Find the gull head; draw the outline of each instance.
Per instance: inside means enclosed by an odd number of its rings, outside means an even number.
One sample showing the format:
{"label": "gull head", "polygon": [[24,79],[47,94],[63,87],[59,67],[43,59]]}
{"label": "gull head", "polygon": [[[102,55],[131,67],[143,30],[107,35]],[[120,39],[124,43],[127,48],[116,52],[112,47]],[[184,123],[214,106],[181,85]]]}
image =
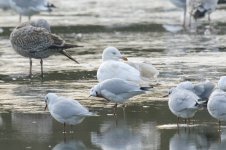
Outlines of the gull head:
{"label": "gull head", "polygon": [[176,89],[177,88],[174,87],[170,88],[169,92],[168,90],[168,95],[171,95]]}
{"label": "gull head", "polygon": [[45,109],[46,111],[46,107],[47,108],[49,104],[52,104],[50,103],[57,99],[58,96],[54,93],[49,93],[45,96],[45,100],[44,98],[46,104]]}
{"label": "gull head", "polygon": [[189,81],[185,81],[180,83],[177,85],[177,87],[182,89],[191,90],[191,92],[194,88],[194,84],[193,86],[192,82]]}
{"label": "gull head", "polygon": [[90,92],[90,96],[98,97],[99,94],[98,93],[99,90],[97,89],[99,89],[97,84],[96,86],[95,84],[95,86],[91,88]]}
{"label": "gull head", "polygon": [[50,26],[48,22],[46,21],[48,20],[42,19],[36,19],[38,20],[34,20],[30,22],[31,25],[35,27],[39,27],[47,29],[50,33],[51,31]]}
{"label": "gull head", "polygon": [[174,87],[173,87],[169,89],[168,94],[163,96],[164,98],[170,96],[173,92],[173,90],[174,92],[176,88]]}
{"label": "gull head", "polygon": [[123,56],[117,48],[113,47],[108,47],[106,48],[105,48],[102,55],[102,59],[103,61],[110,60],[116,60],[117,61],[121,59],[126,60],[127,60],[127,58]]}
{"label": "gull head", "polygon": [[218,88],[223,91],[226,91],[226,76],[221,76],[219,81],[218,82]]}

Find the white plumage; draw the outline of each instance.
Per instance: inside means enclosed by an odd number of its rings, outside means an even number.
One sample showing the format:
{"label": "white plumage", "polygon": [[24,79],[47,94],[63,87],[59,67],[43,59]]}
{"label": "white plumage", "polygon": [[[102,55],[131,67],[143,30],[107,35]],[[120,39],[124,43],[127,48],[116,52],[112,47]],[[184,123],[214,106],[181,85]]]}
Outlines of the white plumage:
{"label": "white plumage", "polygon": [[52,93],[48,93],[45,97],[45,101],[51,116],[59,122],[64,124],[64,132],[65,130],[65,126],[66,124],[71,125],[75,125],[81,123],[84,119],[84,118],[89,116],[93,116],[94,114],[90,112],[89,111],[86,107],[82,106],[78,101],[68,98],[62,97],[58,97],[56,94]]}
{"label": "white plumage", "polygon": [[120,59],[125,59],[125,57],[123,57],[118,49],[114,47],[109,47],[105,49],[104,50],[102,56],[102,63],[98,69],[97,74],[97,78],[99,82],[101,82],[107,79],[118,78],[128,81],[135,82],[133,83],[141,84],[146,82],[149,81],[149,80],[157,77],[159,73],[157,69],[150,64],[146,63],[122,62]]}
{"label": "white plumage", "polygon": [[168,103],[170,111],[175,115],[178,117],[183,118],[192,118],[195,114],[196,112],[199,108],[198,101],[199,97],[197,95],[190,91],[185,89],[179,88],[172,88],[170,92],[169,99]]}

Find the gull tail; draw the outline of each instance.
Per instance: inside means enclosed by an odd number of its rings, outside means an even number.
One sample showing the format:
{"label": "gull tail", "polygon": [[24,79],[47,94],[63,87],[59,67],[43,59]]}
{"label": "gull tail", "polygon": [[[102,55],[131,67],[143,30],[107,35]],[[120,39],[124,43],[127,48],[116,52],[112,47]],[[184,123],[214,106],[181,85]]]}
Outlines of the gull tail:
{"label": "gull tail", "polygon": [[63,50],[59,52],[64,55],[75,62],[79,64],[79,62],[72,57],[71,57],[70,53],[69,55],[65,50]]}
{"label": "gull tail", "polygon": [[198,100],[195,105],[196,107],[201,108],[208,106],[207,105],[208,100],[198,99]]}
{"label": "gull tail", "polygon": [[150,91],[150,89],[154,88],[151,86],[148,87],[140,87],[141,90],[146,91]]}
{"label": "gull tail", "polygon": [[82,46],[71,44],[66,43],[64,44],[63,44],[62,48],[65,49],[73,48],[78,47],[84,47]]}
{"label": "gull tail", "polygon": [[[63,43],[63,44],[60,43],[60,44],[57,43],[56,44],[53,44],[49,47],[49,49],[69,49],[69,48],[83,47],[84,46],[74,45],[74,44]],[[59,41],[62,42],[62,41]],[[61,45],[60,44],[61,44]]]}

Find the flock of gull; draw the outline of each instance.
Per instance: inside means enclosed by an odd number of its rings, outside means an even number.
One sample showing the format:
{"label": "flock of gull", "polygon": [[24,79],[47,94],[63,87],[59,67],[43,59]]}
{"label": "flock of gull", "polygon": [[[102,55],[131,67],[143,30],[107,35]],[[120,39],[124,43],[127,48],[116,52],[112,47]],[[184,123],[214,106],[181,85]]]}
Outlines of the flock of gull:
{"label": "flock of gull", "polygon": [[[114,47],[107,47],[102,54],[102,62],[97,71],[97,78],[98,82],[90,91],[90,96],[105,98],[107,101],[115,103],[114,108],[114,115],[116,112],[117,104],[123,104],[136,95],[144,94],[152,89],[155,85],[151,85],[152,81],[157,79],[159,72],[150,62],[137,63],[128,61],[126,57],[122,55],[118,49]],[[226,75],[220,78],[217,88],[211,81],[206,81],[202,83],[194,84],[188,81],[182,82],[175,87],[169,90],[169,98],[168,105],[171,112],[179,118],[188,119],[192,118],[198,110],[206,106],[211,116],[212,116],[220,121],[226,120]],[[21,23],[14,29],[10,35],[10,41],[13,49],[21,56],[29,58],[30,64],[29,77],[32,78],[32,59],[40,59],[41,69],[41,78],[44,79],[43,66],[43,59],[55,54],[59,53],[64,55],[75,62],[80,63],[70,55],[65,49],[80,47],[82,46],[67,43],[60,37],[52,32],[49,24],[44,18],[27,22]],[[48,93],[45,97],[46,106],[53,118],[64,124],[64,133],[65,131],[65,124],[74,125],[80,123],[85,117],[92,116],[96,116],[96,114],[91,112],[77,101],[73,99],[58,96],[54,93]],[[216,8],[218,0],[171,0],[175,5],[184,9],[185,18],[187,13],[191,14],[192,18],[197,19],[203,17],[207,14],[210,22],[210,15]],[[30,21],[30,16],[41,11],[51,11],[51,7],[56,7],[45,0],[10,0],[8,1],[1,1],[0,4],[3,2],[8,2],[4,8],[10,8],[16,10],[20,16],[21,21],[21,15],[27,15]],[[185,19],[183,25],[187,24],[186,23]],[[33,5],[31,7],[27,5]]]}

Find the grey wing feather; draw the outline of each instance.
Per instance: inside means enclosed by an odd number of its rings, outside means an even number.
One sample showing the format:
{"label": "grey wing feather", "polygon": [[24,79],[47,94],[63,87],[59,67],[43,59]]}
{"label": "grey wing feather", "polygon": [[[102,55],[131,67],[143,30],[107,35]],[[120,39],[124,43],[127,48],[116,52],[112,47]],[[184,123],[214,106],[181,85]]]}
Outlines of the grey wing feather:
{"label": "grey wing feather", "polygon": [[135,91],[142,91],[139,86],[130,82],[125,81],[120,79],[111,79],[107,80],[104,80],[108,82],[104,82],[100,83],[101,85],[101,90],[104,89],[109,91],[115,94],[127,93]]}
{"label": "grey wing feather", "polygon": [[194,90],[197,95],[202,99],[208,99],[211,94],[213,91],[215,87],[215,85],[213,83],[209,82],[205,82],[203,83],[197,84],[194,86]]}
{"label": "grey wing feather", "polygon": [[[65,118],[68,118],[72,116],[91,116],[92,114],[92,113],[88,111],[89,110],[84,107],[79,103],[79,105],[70,101],[64,99],[64,100],[61,101],[55,104],[52,111],[56,114]],[[65,109],[62,109],[63,108]]]}
{"label": "grey wing feather", "polygon": [[16,3],[14,4],[22,8],[34,7],[39,5],[43,4],[44,0],[12,0],[13,3]]}

